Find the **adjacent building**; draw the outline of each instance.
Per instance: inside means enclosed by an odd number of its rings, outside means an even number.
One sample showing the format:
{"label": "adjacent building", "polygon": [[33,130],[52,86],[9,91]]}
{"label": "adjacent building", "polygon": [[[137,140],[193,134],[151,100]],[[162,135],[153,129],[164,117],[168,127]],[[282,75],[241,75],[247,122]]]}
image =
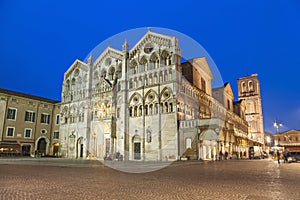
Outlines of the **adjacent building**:
{"label": "adjacent building", "polygon": [[57,101],[49,99],[26,94],[0,88],[0,155],[34,155],[36,151],[42,155],[58,155],[59,137],[60,108]]}
{"label": "adjacent building", "polygon": [[274,142],[276,147],[284,147],[284,149],[286,149],[291,152],[300,152],[300,130],[292,130],[294,129],[290,130],[274,134]]}

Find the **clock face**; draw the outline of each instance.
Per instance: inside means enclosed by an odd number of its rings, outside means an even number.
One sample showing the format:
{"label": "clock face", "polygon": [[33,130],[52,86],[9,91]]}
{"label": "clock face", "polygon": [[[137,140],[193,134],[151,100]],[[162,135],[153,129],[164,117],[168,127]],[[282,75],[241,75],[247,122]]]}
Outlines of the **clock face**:
{"label": "clock face", "polygon": [[149,43],[147,43],[144,48],[144,52],[147,53],[151,53],[152,52],[154,48],[153,44]]}

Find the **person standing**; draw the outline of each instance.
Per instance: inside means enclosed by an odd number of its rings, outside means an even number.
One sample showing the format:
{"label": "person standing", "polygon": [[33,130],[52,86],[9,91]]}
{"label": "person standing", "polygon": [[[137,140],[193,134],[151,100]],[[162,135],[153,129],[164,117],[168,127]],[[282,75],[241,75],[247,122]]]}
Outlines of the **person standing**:
{"label": "person standing", "polygon": [[221,162],[223,155],[222,151],[221,150],[219,153],[219,159]]}
{"label": "person standing", "polygon": [[288,163],[288,153],[287,149],[285,149],[283,154],[284,156],[284,163]]}
{"label": "person standing", "polygon": [[277,154],[278,165],[279,163],[280,165],[280,153],[278,149]]}

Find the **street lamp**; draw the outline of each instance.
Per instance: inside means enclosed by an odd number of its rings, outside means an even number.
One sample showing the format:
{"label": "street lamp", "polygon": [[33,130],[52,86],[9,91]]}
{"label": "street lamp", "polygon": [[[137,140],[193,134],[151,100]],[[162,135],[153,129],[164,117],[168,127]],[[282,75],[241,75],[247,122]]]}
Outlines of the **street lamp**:
{"label": "street lamp", "polygon": [[283,126],[282,123],[281,123],[276,120],[275,121],[273,124],[273,125],[276,129],[276,133],[279,133],[279,127]]}

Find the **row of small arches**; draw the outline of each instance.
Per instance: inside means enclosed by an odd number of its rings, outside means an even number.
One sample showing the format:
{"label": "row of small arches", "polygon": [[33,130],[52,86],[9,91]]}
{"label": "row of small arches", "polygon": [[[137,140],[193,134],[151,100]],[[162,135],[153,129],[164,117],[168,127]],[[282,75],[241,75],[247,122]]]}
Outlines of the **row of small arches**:
{"label": "row of small arches", "polygon": [[160,113],[162,114],[165,113],[173,113],[174,111],[174,106],[173,102],[166,101],[168,102],[158,103],[153,103],[144,105],[130,106],[129,109],[129,116],[132,117],[140,117],[144,115],[147,116],[152,115],[156,115]]}

